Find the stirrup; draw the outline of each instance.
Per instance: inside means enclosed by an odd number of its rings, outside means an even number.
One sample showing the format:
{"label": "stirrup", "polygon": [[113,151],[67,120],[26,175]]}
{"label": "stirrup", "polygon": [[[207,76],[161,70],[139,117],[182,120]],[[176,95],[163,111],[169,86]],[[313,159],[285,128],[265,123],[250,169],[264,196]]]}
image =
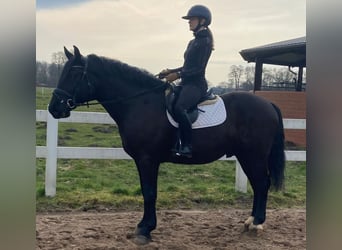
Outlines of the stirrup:
{"label": "stirrup", "polygon": [[192,151],[191,146],[183,146],[185,147],[181,147],[178,151],[177,153],[176,151],[176,155],[181,157],[192,158]]}
{"label": "stirrup", "polygon": [[179,151],[181,146],[179,145],[181,144],[180,140],[177,140],[177,141],[171,149],[171,151],[175,156]]}

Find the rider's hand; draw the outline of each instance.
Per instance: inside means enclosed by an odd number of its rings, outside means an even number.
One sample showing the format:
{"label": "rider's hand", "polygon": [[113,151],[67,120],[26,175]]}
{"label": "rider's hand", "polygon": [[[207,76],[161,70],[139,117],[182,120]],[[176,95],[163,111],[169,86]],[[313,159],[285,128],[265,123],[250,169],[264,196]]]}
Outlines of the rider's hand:
{"label": "rider's hand", "polygon": [[180,78],[178,73],[176,72],[168,74],[165,78],[167,80],[165,81],[172,82]]}
{"label": "rider's hand", "polygon": [[164,78],[169,74],[170,74],[170,69],[163,69],[158,75],[159,79],[163,79]]}
{"label": "rider's hand", "polygon": [[170,73],[170,69],[166,68],[168,69],[164,69],[159,73],[162,74],[166,75]]}

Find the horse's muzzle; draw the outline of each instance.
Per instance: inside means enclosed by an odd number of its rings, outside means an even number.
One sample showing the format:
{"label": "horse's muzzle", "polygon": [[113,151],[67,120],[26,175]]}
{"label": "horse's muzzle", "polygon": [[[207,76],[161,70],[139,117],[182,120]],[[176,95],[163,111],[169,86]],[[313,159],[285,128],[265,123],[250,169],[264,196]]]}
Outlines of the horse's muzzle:
{"label": "horse's muzzle", "polygon": [[55,119],[66,118],[70,116],[70,111],[68,110],[63,111],[59,111],[55,110],[49,105],[48,112],[49,110],[49,112]]}

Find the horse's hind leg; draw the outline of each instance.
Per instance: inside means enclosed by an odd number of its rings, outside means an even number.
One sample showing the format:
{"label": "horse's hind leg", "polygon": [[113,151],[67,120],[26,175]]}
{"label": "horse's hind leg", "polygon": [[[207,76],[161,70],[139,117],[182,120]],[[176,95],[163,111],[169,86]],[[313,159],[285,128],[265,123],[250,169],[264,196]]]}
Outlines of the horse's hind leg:
{"label": "horse's hind leg", "polygon": [[[266,209],[268,192],[270,185],[270,181],[267,174],[268,173],[264,174],[258,178],[253,179],[253,176],[250,180],[251,185],[254,193],[253,202],[252,217],[253,215],[253,223],[249,220],[246,221],[246,226],[248,225],[250,230],[251,229],[263,229],[262,225],[265,221],[266,217]],[[247,224],[250,223],[249,225]]]}
{"label": "horse's hind leg", "polygon": [[238,155],[237,157],[245,173],[248,178],[251,185],[254,193],[253,202],[253,206],[251,215],[245,222],[246,228],[251,229],[263,229],[262,225],[265,221],[266,217],[266,209],[268,192],[270,185],[270,180],[267,169],[267,160],[260,159],[260,157],[253,157],[250,155],[243,157]]}

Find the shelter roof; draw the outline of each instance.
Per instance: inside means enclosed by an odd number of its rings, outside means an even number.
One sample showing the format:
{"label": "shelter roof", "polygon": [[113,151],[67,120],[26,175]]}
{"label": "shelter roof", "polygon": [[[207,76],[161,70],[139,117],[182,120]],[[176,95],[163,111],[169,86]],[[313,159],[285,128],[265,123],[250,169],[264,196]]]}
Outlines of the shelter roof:
{"label": "shelter roof", "polygon": [[283,41],[282,41],[260,46],[242,50],[239,52],[245,61],[250,62],[256,62],[256,60],[260,60],[262,63],[269,64],[278,65],[291,66],[306,67],[306,36],[297,38]]}

